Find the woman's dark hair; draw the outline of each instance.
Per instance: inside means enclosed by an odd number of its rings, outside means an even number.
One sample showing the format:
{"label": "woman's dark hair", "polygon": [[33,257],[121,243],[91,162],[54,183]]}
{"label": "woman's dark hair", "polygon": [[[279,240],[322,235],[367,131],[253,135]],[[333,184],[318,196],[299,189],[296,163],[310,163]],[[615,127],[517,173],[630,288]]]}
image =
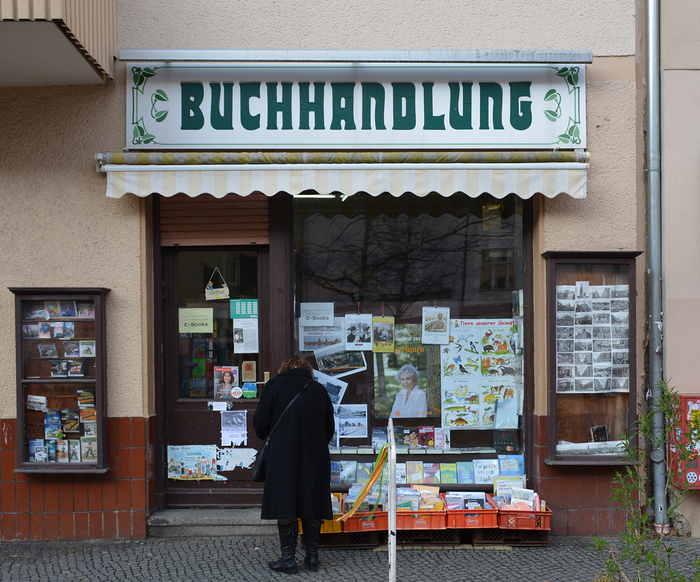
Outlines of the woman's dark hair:
{"label": "woman's dark hair", "polygon": [[287,370],[294,369],[302,369],[306,370],[310,373],[313,373],[313,368],[311,364],[306,360],[297,354],[295,354],[287,358],[281,365],[278,371],[280,373]]}

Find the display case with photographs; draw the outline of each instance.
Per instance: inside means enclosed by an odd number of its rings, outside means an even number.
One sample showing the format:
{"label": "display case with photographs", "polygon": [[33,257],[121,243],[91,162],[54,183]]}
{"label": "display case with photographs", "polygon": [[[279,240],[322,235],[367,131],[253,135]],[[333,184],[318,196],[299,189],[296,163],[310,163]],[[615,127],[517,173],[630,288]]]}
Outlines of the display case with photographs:
{"label": "display case with photographs", "polygon": [[639,253],[552,253],[544,254],[547,260],[549,409],[548,424],[548,462],[617,462],[624,454],[623,441],[630,431],[636,417],[636,351],[635,347],[636,305],[635,259]]}
{"label": "display case with photographs", "polygon": [[16,297],[17,387],[17,472],[30,473],[103,473],[107,471],[106,416],[105,333],[105,299],[108,289],[100,288],[10,288]]}

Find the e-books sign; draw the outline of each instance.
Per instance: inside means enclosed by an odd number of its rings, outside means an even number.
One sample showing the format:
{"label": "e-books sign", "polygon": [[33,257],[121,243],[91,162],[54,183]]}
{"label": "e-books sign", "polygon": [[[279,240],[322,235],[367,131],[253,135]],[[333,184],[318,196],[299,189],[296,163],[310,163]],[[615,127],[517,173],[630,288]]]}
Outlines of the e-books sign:
{"label": "e-books sign", "polygon": [[361,63],[130,63],[127,87],[127,149],[214,149],[221,148],[312,149],[363,148],[367,149],[456,148],[586,148],[584,67],[575,65],[516,65]]}

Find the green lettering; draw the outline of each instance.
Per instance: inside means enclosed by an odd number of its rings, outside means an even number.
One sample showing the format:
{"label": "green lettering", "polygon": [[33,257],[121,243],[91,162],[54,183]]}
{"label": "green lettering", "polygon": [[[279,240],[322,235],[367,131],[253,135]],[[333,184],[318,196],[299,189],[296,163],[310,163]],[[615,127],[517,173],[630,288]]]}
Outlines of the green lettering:
{"label": "green lettering", "polygon": [[347,130],[356,130],[354,118],[354,83],[331,83],[333,99],[333,117],[330,128],[332,130],[338,130],[342,129],[341,122],[344,122],[344,128]]}
{"label": "green lettering", "polygon": [[385,130],[386,128],[384,120],[385,92],[383,85],[376,83],[362,83],[362,130],[372,130],[372,103],[374,100],[375,106],[375,126],[377,130]]}
{"label": "green lettering", "polygon": [[260,114],[251,115],[250,110],[250,99],[253,97],[260,98],[260,83],[258,82],[240,83],[241,105],[241,123],[244,129],[252,131],[260,128]]}
{"label": "green lettering", "polygon": [[429,130],[445,130],[444,118],[444,114],[435,116],[433,112],[433,82],[423,82],[424,102],[424,129]]}
{"label": "green lettering", "polygon": [[224,83],[224,111],[222,115],[220,112],[221,83],[210,83],[211,93],[212,93],[211,102],[211,124],[213,129],[218,130],[233,130],[233,83]]}
{"label": "green lettering", "polygon": [[[411,83],[392,83],[393,91],[393,119],[394,117],[393,129],[400,130],[411,130],[415,128],[416,124],[415,95],[415,86]],[[405,101],[405,116],[403,107]]]}
{"label": "green lettering", "polygon": [[314,82],[314,101],[310,101],[309,83],[299,83],[300,103],[300,116],[299,129],[304,130],[310,129],[309,122],[310,113],[313,112],[315,120],[314,129],[319,130],[325,129],[324,118],[324,89],[325,83],[319,82]]}
{"label": "green lettering", "polygon": [[183,82],[181,84],[181,130],[200,130],[204,125],[204,117],[200,107],[203,101],[204,95],[203,83]]}
{"label": "green lettering", "polygon": [[532,122],[532,100],[524,101],[519,100],[524,97],[530,97],[530,82],[510,82],[510,122],[512,127],[517,130],[525,130],[529,128]]}
{"label": "green lettering", "polygon": [[451,127],[456,130],[472,130],[472,124],[471,109],[472,107],[472,83],[462,83],[463,94],[462,95],[462,115],[459,111],[460,91],[460,84],[455,82],[449,82],[450,96],[450,109],[449,122]]}
{"label": "green lettering", "polygon": [[488,82],[484,83],[480,83],[480,124],[479,129],[490,129],[489,122],[489,100],[493,101],[493,126],[495,130],[503,130],[504,128],[502,121],[503,93],[502,88],[499,83]]}
{"label": "green lettering", "polygon": [[277,102],[277,82],[267,83],[267,97],[268,115],[267,130],[277,130],[277,118],[278,114],[282,113],[282,130],[292,130],[292,83],[282,83],[282,100]]}

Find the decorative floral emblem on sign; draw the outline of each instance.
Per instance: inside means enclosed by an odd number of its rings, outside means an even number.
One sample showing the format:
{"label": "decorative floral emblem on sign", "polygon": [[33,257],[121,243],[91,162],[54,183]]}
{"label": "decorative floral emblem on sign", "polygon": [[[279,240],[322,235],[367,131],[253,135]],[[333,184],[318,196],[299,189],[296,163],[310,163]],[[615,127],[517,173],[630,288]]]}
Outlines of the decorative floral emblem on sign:
{"label": "decorative floral emblem on sign", "polygon": [[[579,72],[579,67],[564,67],[557,70],[556,75],[564,79],[566,83],[569,94],[573,94],[575,102],[580,102]],[[574,107],[576,119],[570,116],[566,131],[558,136],[558,143],[570,144],[581,144],[579,107]],[[544,113],[548,120],[555,123],[561,116],[561,96],[555,89],[550,89],[545,96],[544,101],[553,102],[554,109],[546,109]]]}
{"label": "decorative floral emblem on sign", "polygon": [[[156,68],[144,67],[146,68],[132,67],[134,87],[132,87],[132,124],[133,128],[132,137],[132,144],[137,145],[155,143],[156,136],[150,133],[146,128],[143,116],[139,116],[138,107],[138,94],[144,95],[145,87],[148,79],[156,75]],[[169,101],[167,94],[161,89],[157,89],[150,97],[151,105],[150,115],[155,121],[159,123],[165,120],[168,114],[168,110],[159,110],[157,104]]]}

